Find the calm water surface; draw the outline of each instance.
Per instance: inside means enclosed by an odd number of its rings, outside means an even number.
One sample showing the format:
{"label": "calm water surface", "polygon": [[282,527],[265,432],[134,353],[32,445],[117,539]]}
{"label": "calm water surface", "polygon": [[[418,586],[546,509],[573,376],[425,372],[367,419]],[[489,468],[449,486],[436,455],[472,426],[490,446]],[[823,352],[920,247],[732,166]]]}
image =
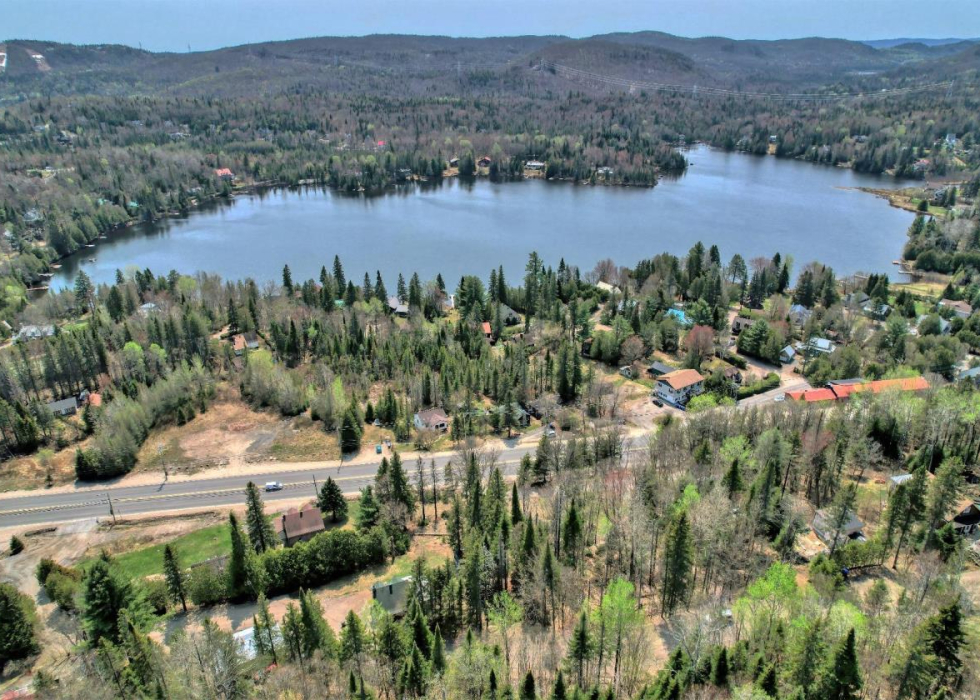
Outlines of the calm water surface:
{"label": "calm water surface", "polygon": [[407,278],[416,270],[425,281],[441,272],[451,287],[463,273],[484,276],[501,263],[512,283],[522,276],[528,253],[537,249],[547,264],[557,266],[560,257],[588,272],[603,257],[631,267],[639,260],[665,251],[682,255],[698,240],[719,245],[725,262],[737,251],[747,259],[780,251],[794,257],[797,272],[804,263],[817,259],[832,266],[839,276],[861,271],[888,272],[897,277],[892,261],[899,257],[912,216],[871,195],[847,189],[860,186],[897,187],[901,182],[829,167],[697,148],[688,154],[691,166],[683,177],[663,181],[654,189],[579,186],[538,181],[496,184],[483,180],[468,184],[453,180],[431,187],[406,186],[380,197],[352,197],[321,189],[278,190],[207,204],[183,217],[126,229],[68,259],[51,283],[56,290],[71,285],[78,270],[83,268],[96,283],[113,282],[116,269],[149,268],[156,273],[208,271],[229,279],[279,280],[283,265],[289,263],[295,281],[317,276],[322,264],[330,268],[335,253],[340,256],[348,277],[359,283],[365,271],[381,271],[390,290],[401,272]]}

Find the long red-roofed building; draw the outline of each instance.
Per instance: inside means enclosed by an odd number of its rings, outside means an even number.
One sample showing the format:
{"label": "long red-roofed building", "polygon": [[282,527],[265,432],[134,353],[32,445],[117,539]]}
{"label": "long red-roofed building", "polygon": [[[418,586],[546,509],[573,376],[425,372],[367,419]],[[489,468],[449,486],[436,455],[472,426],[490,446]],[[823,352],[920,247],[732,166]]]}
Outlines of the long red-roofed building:
{"label": "long red-roofed building", "polygon": [[791,391],[786,393],[787,398],[808,403],[843,400],[849,399],[853,394],[865,392],[879,393],[890,390],[907,391],[921,391],[929,388],[929,384],[922,376],[917,377],[879,380],[857,384],[833,384],[829,386],[815,389]]}

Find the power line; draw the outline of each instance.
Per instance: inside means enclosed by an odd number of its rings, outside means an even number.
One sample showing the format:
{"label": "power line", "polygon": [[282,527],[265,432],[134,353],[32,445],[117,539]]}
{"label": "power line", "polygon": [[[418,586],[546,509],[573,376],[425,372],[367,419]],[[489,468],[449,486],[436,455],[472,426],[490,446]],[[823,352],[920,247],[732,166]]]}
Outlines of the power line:
{"label": "power line", "polygon": [[757,98],[781,101],[812,101],[825,102],[850,99],[886,97],[946,88],[949,97],[955,84],[952,80],[896,89],[857,93],[781,93],[742,91],[699,85],[685,85],[631,80],[600,74],[547,61],[541,61],[538,67],[552,70],[567,77],[595,81],[615,86],[628,88],[631,92],[638,88],[647,91],[671,92],[695,95],[702,94],[724,96]]}

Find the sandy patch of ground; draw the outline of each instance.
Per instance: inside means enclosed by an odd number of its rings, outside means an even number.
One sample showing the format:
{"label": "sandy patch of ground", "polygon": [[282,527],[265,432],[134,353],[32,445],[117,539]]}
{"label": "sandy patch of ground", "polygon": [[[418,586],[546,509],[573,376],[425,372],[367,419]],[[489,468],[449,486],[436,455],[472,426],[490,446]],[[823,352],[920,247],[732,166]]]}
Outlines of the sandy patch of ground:
{"label": "sandy patch of ground", "polygon": [[32,455],[9,460],[0,466],[0,493],[25,488],[41,488],[45,486],[46,476],[50,472],[52,485],[61,485],[75,482],[74,462],[77,449],[86,447],[90,441],[86,440],[59,451],[42,450]]}

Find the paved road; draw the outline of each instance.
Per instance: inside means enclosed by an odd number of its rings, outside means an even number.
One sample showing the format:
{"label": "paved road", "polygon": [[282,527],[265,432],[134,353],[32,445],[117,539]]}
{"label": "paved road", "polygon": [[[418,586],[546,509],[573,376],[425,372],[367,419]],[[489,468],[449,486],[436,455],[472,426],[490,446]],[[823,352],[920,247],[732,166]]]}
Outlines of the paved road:
{"label": "paved road", "polygon": [[[114,515],[121,516],[243,504],[245,487],[249,480],[261,485],[271,480],[281,482],[284,487],[281,491],[263,493],[266,503],[315,496],[314,478],[319,485],[329,476],[339,483],[345,493],[353,494],[372,482],[380,463],[376,461],[300,468],[282,471],[281,464],[276,471],[205,478],[135,486],[83,486],[71,491],[44,492],[40,491],[16,497],[0,498],[0,528],[50,524],[89,518],[110,516],[110,499]],[[503,449],[498,454],[498,464],[506,476],[515,474],[523,454],[533,454],[537,446],[527,444]],[[804,380],[747,399],[739,403],[740,408],[772,402],[776,396],[790,390],[810,387]],[[440,478],[447,462],[453,457],[453,453],[439,453],[425,457],[427,475],[430,460],[434,458]],[[630,450],[645,451],[649,433],[632,439]],[[406,471],[412,476],[414,469],[414,457],[406,457]]]}
{"label": "paved road", "polygon": [[[96,517],[109,517],[109,498],[116,516],[214,506],[224,506],[244,503],[244,489],[249,480],[261,485],[270,481],[282,482],[284,490],[263,493],[265,502],[315,496],[313,480],[319,485],[330,475],[346,493],[354,493],[371,483],[380,464],[379,460],[375,462],[333,465],[264,474],[260,473],[124,487],[81,487],[75,491],[47,493],[40,491],[35,494],[0,500],[0,527],[35,525]],[[523,455],[535,451],[535,445],[507,448],[500,451],[497,462],[505,474],[514,474]],[[452,458],[451,454],[441,453],[425,458],[427,477],[430,459],[435,459],[438,475],[442,475],[446,463]],[[404,464],[410,478],[414,473],[415,463],[413,458]]]}

